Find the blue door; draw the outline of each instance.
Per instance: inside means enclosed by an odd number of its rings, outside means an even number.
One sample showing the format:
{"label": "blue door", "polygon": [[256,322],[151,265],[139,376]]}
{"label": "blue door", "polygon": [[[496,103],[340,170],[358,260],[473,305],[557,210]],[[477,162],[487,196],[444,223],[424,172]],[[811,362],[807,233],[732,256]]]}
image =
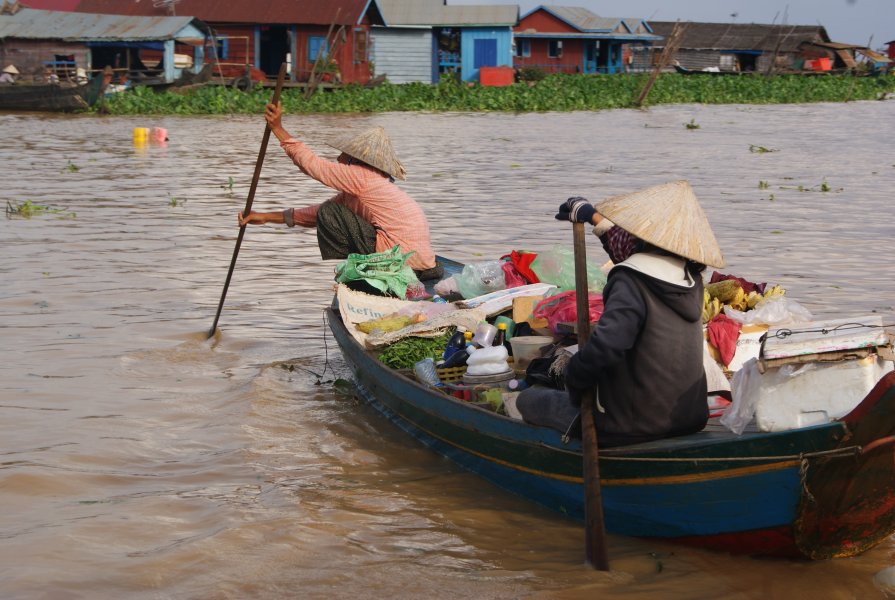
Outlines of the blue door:
{"label": "blue door", "polygon": [[483,66],[497,66],[497,40],[493,39],[476,39],[474,42],[474,68],[478,69]]}
{"label": "blue door", "polygon": [[585,48],[583,70],[584,73],[597,73],[597,55],[600,42],[598,41],[592,41],[586,40],[583,42]]}

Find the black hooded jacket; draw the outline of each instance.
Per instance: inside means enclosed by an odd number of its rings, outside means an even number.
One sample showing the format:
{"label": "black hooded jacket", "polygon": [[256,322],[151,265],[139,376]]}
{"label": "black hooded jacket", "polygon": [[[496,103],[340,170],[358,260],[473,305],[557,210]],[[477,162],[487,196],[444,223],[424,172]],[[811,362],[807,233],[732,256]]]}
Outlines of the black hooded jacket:
{"label": "black hooded jacket", "polygon": [[684,275],[685,262],[677,257],[640,253],[612,268],[603,292],[604,311],[585,347],[571,358],[565,373],[566,385],[571,391],[597,386],[598,400],[604,411],[595,414],[600,443],[633,443],[692,433],[703,429],[708,419],[707,389],[703,363],[704,342],[701,318],[703,299],[703,284],[700,276]]}

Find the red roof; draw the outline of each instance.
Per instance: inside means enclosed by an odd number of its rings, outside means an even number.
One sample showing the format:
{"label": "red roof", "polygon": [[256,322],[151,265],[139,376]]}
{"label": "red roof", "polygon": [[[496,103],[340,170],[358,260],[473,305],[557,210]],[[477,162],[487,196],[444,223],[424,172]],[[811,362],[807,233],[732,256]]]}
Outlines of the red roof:
{"label": "red roof", "polygon": [[[209,0],[174,0],[173,6],[177,16],[191,16],[210,23],[285,24],[340,25],[354,25],[361,21],[372,0]],[[135,1],[109,0],[81,0],[77,7],[76,12],[140,16],[171,16],[171,12],[163,6],[157,8],[152,5],[163,3],[150,0]]]}

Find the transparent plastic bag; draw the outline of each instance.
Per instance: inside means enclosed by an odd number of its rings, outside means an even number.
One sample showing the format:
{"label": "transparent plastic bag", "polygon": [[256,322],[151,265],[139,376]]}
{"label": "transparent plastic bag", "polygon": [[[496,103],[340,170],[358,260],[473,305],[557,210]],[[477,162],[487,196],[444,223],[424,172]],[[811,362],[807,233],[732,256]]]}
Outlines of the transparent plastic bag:
{"label": "transparent plastic bag", "polygon": [[742,324],[767,325],[782,325],[799,322],[808,322],[813,320],[812,314],[803,306],[796,301],[782,296],[773,296],[760,301],[753,310],[742,312],[728,306],[724,306],[724,313],[730,318]]}
{"label": "transparent plastic bag", "polygon": [[459,291],[465,300],[505,289],[506,285],[504,273],[502,265],[504,261],[494,260],[466,264],[461,273],[454,276]]}
{"label": "transparent plastic bag", "polygon": [[752,358],[747,361],[740,370],[735,373],[731,386],[732,396],[732,402],[727,408],[719,420],[721,424],[737,435],[741,435],[745,428],[753,418],[755,414],[760,392],[760,380],[761,376],[758,370],[758,359]]}
{"label": "transparent plastic bag", "polygon": [[[550,250],[539,253],[536,259],[531,264],[531,269],[538,277],[541,282],[553,284],[563,291],[575,290],[575,275],[574,254],[571,249],[557,244]],[[601,292],[606,283],[606,275],[597,267],[587,261],[587,268],[588,290],[592,292]]]}

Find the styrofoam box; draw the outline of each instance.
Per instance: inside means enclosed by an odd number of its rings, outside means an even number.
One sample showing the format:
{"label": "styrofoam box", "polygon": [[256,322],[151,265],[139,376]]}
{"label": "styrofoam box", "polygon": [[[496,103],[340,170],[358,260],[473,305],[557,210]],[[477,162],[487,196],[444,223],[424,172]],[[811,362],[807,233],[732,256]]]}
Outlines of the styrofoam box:
{"label": "styrofoam box", "polygon": [[761,375],[760,392],[755,415],[757,425],[761,431],[780,431],[820,424],[845,416],[861,402],[882,376],[893,369],[893,362],[880,359],[876,354],[864,358],[831,362],[817,362],[800,365],[795,364],[769,369]]}

